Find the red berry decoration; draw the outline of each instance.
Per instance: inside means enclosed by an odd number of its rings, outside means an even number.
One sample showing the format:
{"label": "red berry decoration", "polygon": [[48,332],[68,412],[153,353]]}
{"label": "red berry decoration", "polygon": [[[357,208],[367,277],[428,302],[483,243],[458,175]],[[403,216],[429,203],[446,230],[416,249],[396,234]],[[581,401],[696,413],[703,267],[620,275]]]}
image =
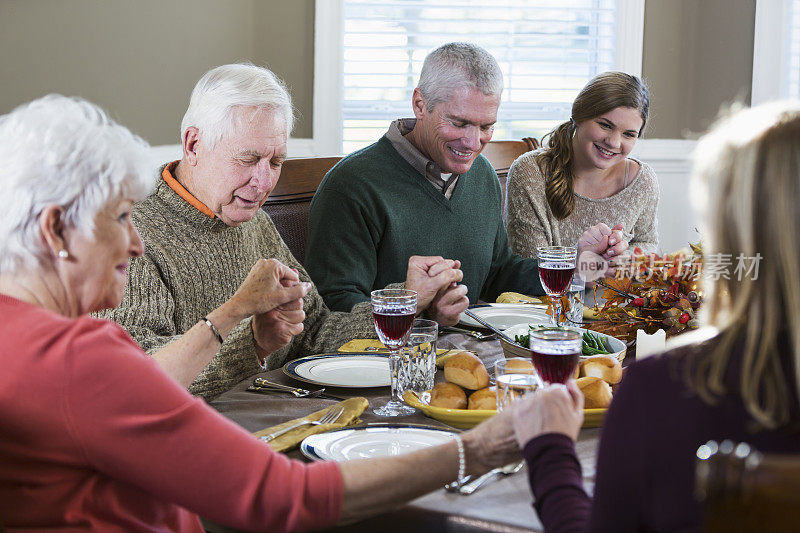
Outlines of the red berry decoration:
{"label": "red berry decoration", "polygon": [[690,316],[688,313],[684,312],[685,313],[682,313],[679,319],[679,323],[681,324],[685,324],[690,320]]}
{"label": "red berry decoration", "polygon": [[638,298],[634,298],[632,302],[632,305],[638,307],[643,307],[644,305],[644,299],[641,297],[636,297]]}

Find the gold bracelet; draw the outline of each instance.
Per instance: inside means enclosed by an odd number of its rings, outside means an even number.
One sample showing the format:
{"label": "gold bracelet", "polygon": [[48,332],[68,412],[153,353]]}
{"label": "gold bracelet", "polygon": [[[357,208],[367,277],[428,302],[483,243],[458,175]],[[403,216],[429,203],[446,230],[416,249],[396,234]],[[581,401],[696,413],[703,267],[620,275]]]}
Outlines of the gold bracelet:
{"label": "gold bracelet", "polygon": [[214,325],[208,318],[204,316],[201,320],[209,327],[221,345],[224,342],[222,337],[219,331]]}

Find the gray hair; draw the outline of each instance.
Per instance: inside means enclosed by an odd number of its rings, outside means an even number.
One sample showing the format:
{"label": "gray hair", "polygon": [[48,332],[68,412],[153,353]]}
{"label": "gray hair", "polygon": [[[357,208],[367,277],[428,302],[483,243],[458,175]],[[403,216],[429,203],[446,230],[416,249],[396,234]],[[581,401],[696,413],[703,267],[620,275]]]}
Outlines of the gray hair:
{"label": "gray hair", "polygon": [[454,42],[442,46],[434,50],[425,58],[421,72],[418,86],[425,100],[429,112],[437,105],[449,99],[455,90],[465,87],[476,88],[486,95],[501,95],[504,86],[503,75],[495,58],[483,48],[470,43]]}
{"label": "gray hair", "polygon": [[40,235],[37,218],[48,205],[61,205],[64,209],[64,223],[88,236],[92,235],[96,214],[119,195],[136,200],[142,199],[153,189],[155,178],[148,156],[149,145],[126,128],[112,121],[100,108],[85,100],[52,94],[21,106],[0,118],[0,211],[4,214],[0,219],[0,273],[10,273],[37,266],[49,256]]}
{"label": "gray hair", "polygon": [[181,141],[188,127],[196,127],[201,133],[201,138],[209,148],[213,148],[219,140],[231,134],[236,127],[234,112],[237,107],[253,107],[279,111],[286,121],[287,135],[293,130],[294,114],[291,98],[283,82],[269,69],[245,63],[218,66],[210,70],[198,81],[193,90],[189,105],[181,123]]}

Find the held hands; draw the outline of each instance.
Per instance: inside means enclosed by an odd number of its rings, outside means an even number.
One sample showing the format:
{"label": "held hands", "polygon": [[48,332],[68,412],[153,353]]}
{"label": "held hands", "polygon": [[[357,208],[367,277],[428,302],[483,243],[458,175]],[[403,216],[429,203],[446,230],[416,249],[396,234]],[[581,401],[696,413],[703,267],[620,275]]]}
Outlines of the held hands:
{"label": "held hands", "polygon": [[431,318],[443,325],[452,325],[456,323],[460,314],[469,304],[466,294],[468,288],[458,284],[463,278],[463,273],[460,269],[460,261],[447,259],[437,256],[413,256],[409,258],[406,282],[406,288],[417,292],[417,311],[421,312],[427,309]]}
{"label": "held hands", "polygon": [[569,380],[566,386],[561,384],[552,384],[512,404],[513,424],[516,441],[521,449],[534,438],[547,433],[561,433],[576,441],[583,421],[584,398],[574,380]]}
{"label": "held hands", "polygon": [[[513,409],[506,409],[492,416],[474,428],[462,434],[467,454],[467,466],[472,470],[481,471],[499,467],[521,459],[521,449],[517,444],[514,425],[516,421],[513,415]],[[476,464],[483,468],[474,468]]]}
{"label": "held hands", "polygon": [[628,248],[628,243],[623,236],[622,232],[624,228],[622,224],[618,224],[611,228],[603,223],[599,223],[585,230],[578,242],[578,258],[584,252],[588,251],[600,256],[605,260],[611,262],[610,268],[605,273],[605,275],[612,275],[616,270],[613,264],[613,259],[623,254]]}
{"label": "held hands", "polygon": [[244,318],[253,315],[252,328],[257,350],[262,358],[287,344],[296,335],[302,332],[305,315],[303,308],[303,298],[312,285],[306,282],[300,282],[297,271],[288,267],[274,259],[261,259],[252,268],[246,279],[229,301],[236,304]]}

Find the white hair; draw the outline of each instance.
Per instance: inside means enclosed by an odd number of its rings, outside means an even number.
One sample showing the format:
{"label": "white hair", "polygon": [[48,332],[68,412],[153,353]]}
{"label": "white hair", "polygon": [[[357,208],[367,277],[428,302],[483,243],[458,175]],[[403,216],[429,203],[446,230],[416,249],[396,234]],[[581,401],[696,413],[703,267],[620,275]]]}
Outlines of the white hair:
{"label": "white hair", "polygon": [[463,87],[476,88],[486,95],[501,95],[504,83],[502,73],[495,58],[483,48],[470,43],[454,42],[442,46],[434,50],[425,58],[421,72],[418,86],[425,100],[428,111],[432,111],[435,106],[451,98],[454,91]]}
{"label": "white hair", "polygon": [[213,148],[219,140],[231,134],[236,127],[234,111],[238,107],[254,107],[278,111],[285,118],[287,135],[292,132],[294,115],[291,98],[283,82],[268,69],[250,64],[242,63],[223,65],[210,70],[197,82],[193,90],[189,105],[181,123],[181,142],[188,127],[196,127],[199,131],[202,139],[209,149]]}
{"label": "white hair", "polygon": [[52,94],[18,107],[0,118],[0,208],[0,273],[9,273],[36,266],[49,255],[40,234],[38,219],[44,208],[50,205],[63,206],[65,225],[76,228],[87,236],[92,236],[96,214],[112,200],[120,196],[137,200],[143,199],[155,185],[155,176],[149,162],[147,143],[124,127],[111,120],[100,108],[85,100]]}

